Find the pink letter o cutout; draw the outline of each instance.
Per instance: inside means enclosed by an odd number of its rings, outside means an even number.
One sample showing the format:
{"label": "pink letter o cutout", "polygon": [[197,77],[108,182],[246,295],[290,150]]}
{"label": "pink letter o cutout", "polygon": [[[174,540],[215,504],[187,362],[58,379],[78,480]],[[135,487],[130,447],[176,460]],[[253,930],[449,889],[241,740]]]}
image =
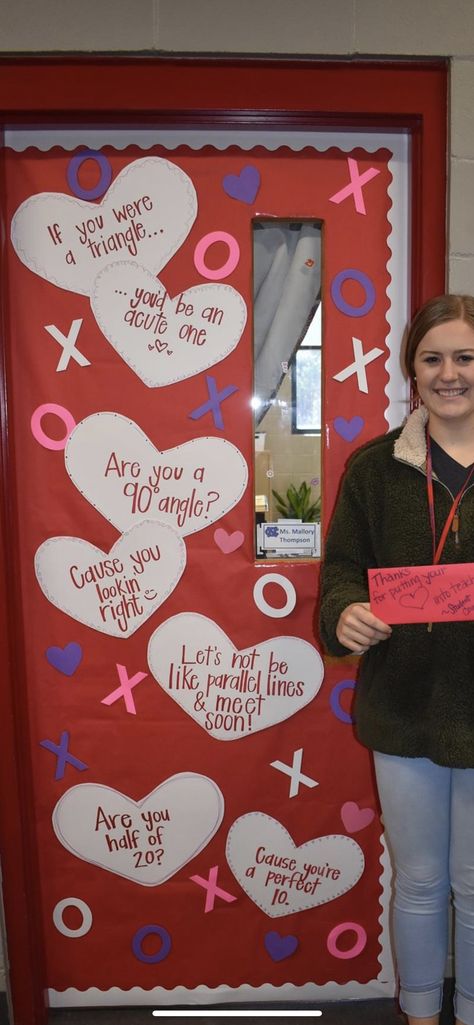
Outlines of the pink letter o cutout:
{"label": "pink letter o cutout", "polygon": [[[364,950],[367,942],[367,934],[365,930],[361,925],[351,922],[346,922],[340,924],[332,929],[327,938],[327,948],[330,954],[335,957],[341,959],[348,959],[356,957]],[[347,931],[351,931],[355,932],[357,938],[355,944],[349,949],[342,951],[336,946],[336,942],[341,934]]]}
{"label": "pink letter o cutout", "polygon": [[[194,253],[194,264],[199,273],[204,277],[210,280],[219,280],[227,277],[231,274],[238,264],[240,257],[240,247],[235,237],[224,231],[214,231],[204,236],[196,246]],[[228,246],[229,254],[227,261],[219,268],[213,270],[209,269],[205,263],[205,255],[209,247],[215,242],[223,242]]]}
{"label": "pink letter o cutout", "polygon": [[[42,446],[49,450],[58,451],[64,449],[69,436],[76,424],[70,412],[60,405],[53,403],[40,405],[34,412],[31,418],[31,430],[34,437]],[[54,414],[60,418],[63,422],[66,428],[66,433],[63,439],[57,440],[53,440],[44,433],[41,425],[42,417],[48,413]]]}

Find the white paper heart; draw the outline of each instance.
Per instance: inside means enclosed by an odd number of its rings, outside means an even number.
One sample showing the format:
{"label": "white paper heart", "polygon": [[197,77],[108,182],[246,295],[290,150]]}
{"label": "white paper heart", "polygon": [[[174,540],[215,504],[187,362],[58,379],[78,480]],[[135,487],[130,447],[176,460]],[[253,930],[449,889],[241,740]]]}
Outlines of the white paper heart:
{"label": "white paper heart", "polygon": [[333,900],[350,890],[358,881],[364,870],[364,855],[359,845],[352,839],[344,835],[331,835],[315,838],[298,847],[294,843],[291,836],[278,820],[259,812],[244,815],[235,821],[229,831],[226,847],[227,860],[234,875],[251,900],[270,917],[279,917],[316,907]]}
{"label": "white paper heart", "polygon": [[224,797],[214,781],[205,776],[185,771],[169,778],[139,802],[107,786],[93,783],[74,786],[60,798],[53,812],[53,828],[60,843],[76,857],[145,886],[156,886],[162,884],[199,853],[209,842],[219,828],[224,812]]}
{"label": "white paper heart", "polygon": [[160,453],[136,423],[117,413],[101,412],[82,420],[71,433],[65,451],[66,469],[72,481],[88,501],[122,532],[143,519],[162,521],[170,525],[182,536],[204,529],[233,508],[240,499],[246,487],[248,475],[247,465],[240,451],[224,439],[212,437],[197,438]]}
{"label": "white paper heart", "polygon": [[140,263],[155,274],[167,263],[186,238],[196,218],[197,200],[193,182],[182,169],[162,158],[145,157],[132,162],[121,171],[100,203],[91,203],[60,193],[40,193],[29,198],[19,206],[12,220],[11,240],[19,258],[32,271],[62,288],[89,296],[94,281],[102,267],[118,260],[138,257]]}
{"label": "white paper heart", "polygon": [[38,548],[35,557],[35,571],[41,589],[50,602],[77,621],[108,635],[123,638],[131,636],[156,610],[175,588],[184,570],[186,561],[186,549],[181,537],[169,526],[153,522],[143,521],[121,536],[108,553],[80,538],[72,537],[54,537],[47,540]]}
{"label": "white paper heart", "polygon": [[190,377],[212,366],[224,358],[236,347],[246,323],[246,305],[241,295],[231,286],[224,284],[205,284],[190,288],[171,298],[160,281],[137,263],[122,261],[110,265],[97,276],[91,297],[92,310],[101,331],[119,354],[144,383],[150,387],[167,385]]}
{"label": "white paper heart", "polygon": [[311,701],[320,689],[324,672],[323,662],[316,648],[301,638],[284,636],[275,637],[239,652],[224,632],[213,620],[196,613],[182,613],[168,619],[159,626],[150,639],[148,650],[148,664],[153,675],[165,692],[171,697],[211,736],[219,740],[234,740],[243,738],[289,718]]}

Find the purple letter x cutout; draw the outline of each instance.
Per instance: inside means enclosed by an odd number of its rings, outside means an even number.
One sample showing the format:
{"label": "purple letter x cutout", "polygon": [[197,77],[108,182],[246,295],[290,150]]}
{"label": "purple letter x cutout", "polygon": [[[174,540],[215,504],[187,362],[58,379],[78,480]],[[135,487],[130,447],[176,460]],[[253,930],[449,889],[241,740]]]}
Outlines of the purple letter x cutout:
{"label": "purple letter x cutout", "polygon": [[210,375],[206,375],[206,379],[209,396],[209,400],[189,414],[189,417],[195,420],[201,417],[208,412],[212,412],[215,426],[224,431],[224,424],[220,408],[220,403],[225,399],[238,390],[237,386],[231,385],[227,386],[221,391],[217,390],[215,378]]}
{"label": "purple letter x cutout", "polygon": [[80,771],[86,770],[88,766],[68,752],[68,747],[70,735],[68,731],[62,731],[59,745],[49,740],[40,741],[40,745],[58,756],[55,775],[56,781],[64,777],[66,763],[68,762]]}

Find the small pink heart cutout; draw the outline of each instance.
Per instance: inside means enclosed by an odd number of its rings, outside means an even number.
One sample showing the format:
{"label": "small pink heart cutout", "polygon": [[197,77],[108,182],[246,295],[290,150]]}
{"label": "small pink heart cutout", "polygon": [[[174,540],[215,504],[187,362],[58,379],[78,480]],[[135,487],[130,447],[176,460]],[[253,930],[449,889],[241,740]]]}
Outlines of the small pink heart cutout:
{"label": "small pink heart cutout", "polygon": [[243,532],[238,530],[230,534],[224,528],[217,528],[214,533],[214,539],[216,544],[224,554],[230,554],[239,548],[243,544],[245,536]]}
{"label": "small pink heart cutout", "polygon": [[354,833],[360,831],[371,823],[375,816],[375,811],[371,808],[360,808],[356,802],[350,801],[344,804],[341,809],[341,816],[345,829],[350,833]]}

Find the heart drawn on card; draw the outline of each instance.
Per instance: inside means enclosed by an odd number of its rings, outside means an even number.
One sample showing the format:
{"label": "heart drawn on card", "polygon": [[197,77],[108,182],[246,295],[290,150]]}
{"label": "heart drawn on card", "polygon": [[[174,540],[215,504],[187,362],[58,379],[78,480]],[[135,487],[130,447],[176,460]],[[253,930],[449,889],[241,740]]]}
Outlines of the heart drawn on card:
{"label": "heart drawn on card", "polygon": [[53,828],[60,843],[74,856],[143,886],[158,886],[175,874],[207,845],[218,829],[223,818],[224,804],[222,793],[211,778],[191,772],[182,772],[167,779],[143,799],[136,801],[111,787],[95,783],[80,784],[71,788],[60,798],[53,811]]}
{"label": "heart drawn on card", "polygon": [[25,200],[15,212],[11,227],[11,240],[19,259],[33,272],[64,289],[90,296],[95,278],[103,267],[118,260],[136,258],[154,274],[158,273],[178,250],[189,233],[197,214],[197,197],[192,181],[180,167],[161,157],[144,157],[129,164],[119,173],[100,203],[92,203],[60,193],[40,193]]}
{"label": "heart drawn on card", "polygon": [[35,569],[38,582],[47,599],[58,608],[79,622],[108,635],[123,638],[131,636],[160,607],[176,586],[184,570],[186,562],[186,549],[182,538],[169,526],[154,522],[143,521],[124,533],[107,553],[81,538],[71,537],[54,537],[47,540],[38,548],[35,557]]}
{"label": "heart drawn on card", "polygon": [[277,636],[239,651],[216,622],[197,613],[181,613],[163,622],[150,638],[148,649],[148,664],[153,675],[166,694],[170,697],[210,736],[223,741],[241,739],[289,718],[312,701],[322,685],[324,670],[322,659],[314,646],[299,637]]}
{"label": "heart drawn on card", "polygon": [[212,366],[227,356],[237,346],[246,323],[247,311],[246,305],[240,293],[227,284],[205,284],[189,288],[171,298],[163,284],[144,267],[133,262],[119,261],[106,267],[96,278],[91,296],[91,305],[96,320],[103,334],[122,358],[148,387],[157,387],[167,385],[189,378]]}
{"label": "heart drawn on card", "polygon": [[344,835],[331,835],[314,838],[297,847],[291,836],[279,821],[261,812],[252,812],[237,819],[230,828],[226,846],[226,855],[230,868],[240,885],[254,903],[270,917],[279,917],[316,907],[334,900],[354,887],[364,871],[364,855],[359,845],[352,839]]}
{"label": "heart drawn on card", "polygon": [[101,411],[82,420],[71,433],[65,449],[65,465],[71,480],[87,500],[118,529],[123,531],[144,519],[167,523],[182,537],[207,527],[233,508],[241,498],[247,485],[248,468],[240,450],[224,439],[213,437],[196,438],[172,449],[160,452],[136,423],[119,414]]}
{"label": "heart drawn on card", "polygon": [[429,594],[427,589],[421,585],[420,585],[412,591],[407,592],[399,598],[399,605],[406,608],[423,609],[428,599]]}

